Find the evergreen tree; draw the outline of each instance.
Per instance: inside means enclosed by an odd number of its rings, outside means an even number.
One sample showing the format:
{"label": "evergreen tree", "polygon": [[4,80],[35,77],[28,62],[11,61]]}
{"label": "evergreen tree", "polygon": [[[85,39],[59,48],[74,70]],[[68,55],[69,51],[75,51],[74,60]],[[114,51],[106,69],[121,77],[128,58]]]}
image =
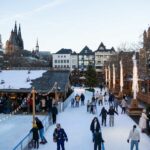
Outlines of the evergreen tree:
{"label": "evergreen tree", "polygon": [[92,87],[96,86],[98,84],[98,80],[96,74],[96,70],[91,64],[87,67],[86,78],[86,82],[87,86]]}

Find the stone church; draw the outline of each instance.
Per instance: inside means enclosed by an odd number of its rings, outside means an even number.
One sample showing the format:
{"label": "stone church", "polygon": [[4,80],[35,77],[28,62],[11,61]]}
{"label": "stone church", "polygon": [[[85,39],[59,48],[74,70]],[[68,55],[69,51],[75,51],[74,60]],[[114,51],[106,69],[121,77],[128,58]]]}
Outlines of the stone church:
{"label": "stone church", "polygon": [[12,29],[9,40],[6,41],[6,45],[5,52],[6,55],[20,55],[22,50],[24,50],[24,45],[21,33],[21,28],[19,24],[19,28],[17,28],[17,24],[15,21],[15,24],[14,29]]}

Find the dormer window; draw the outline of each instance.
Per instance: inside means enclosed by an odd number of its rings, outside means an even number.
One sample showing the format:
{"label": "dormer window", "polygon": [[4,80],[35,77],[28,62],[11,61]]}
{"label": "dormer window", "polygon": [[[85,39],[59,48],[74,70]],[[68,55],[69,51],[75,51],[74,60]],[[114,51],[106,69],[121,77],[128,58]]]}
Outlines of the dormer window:
{"label": "dormer window", "polygon": [[101,45],[100,50],[104,50],[104,46],[103,48]]}

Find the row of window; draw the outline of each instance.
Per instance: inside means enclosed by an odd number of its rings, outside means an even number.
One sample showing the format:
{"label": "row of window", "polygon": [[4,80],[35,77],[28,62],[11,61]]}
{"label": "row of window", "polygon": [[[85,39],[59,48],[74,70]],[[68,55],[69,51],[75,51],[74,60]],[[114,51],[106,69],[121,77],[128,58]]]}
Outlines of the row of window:
{"label": "row of window", "polygon": [[55,63],[69,63],[69,60],[55,60]]}
{"label": "row of window", "polygon": [[[69,65],[55,65],[55,68],[70,68]],[[77,68],[76,65],[73,65],[72,68]]]}
{"label": "row of window", "polygon": [[66,56],[64,55],[59,56],[58,54],[58,58],[66,58]]}

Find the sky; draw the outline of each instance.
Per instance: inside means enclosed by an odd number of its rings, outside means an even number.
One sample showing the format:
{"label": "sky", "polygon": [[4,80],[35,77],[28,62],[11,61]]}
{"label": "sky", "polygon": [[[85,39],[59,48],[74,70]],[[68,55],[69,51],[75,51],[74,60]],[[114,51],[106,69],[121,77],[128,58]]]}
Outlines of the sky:
{"label": "sky", "polygon": [[94,52],[102,41],[105,44],[106,48],[111,48],[112,46],[116,48],[123,43],[136,43],[142,40],[143,31],[148,29],[150,22],[150,16],[149,18],[150,10],[149,8],[150,4],[150,0],[84,0],[12,0],[1,1],[0,10],[0,33],[2,36],[2,41],[4,46],[10,35],[10,31],[14,28],[15,21],[17,21],[17,24],[21,23],[22,34],[25,49],[31,50],[35,48],[37,38],[39,42],[40,51],[49,51],[52,53],[58,52],[57,51],[62,48],[70,48],[74,51],[79,52],[83,49],[85,45],[89,46]]}

